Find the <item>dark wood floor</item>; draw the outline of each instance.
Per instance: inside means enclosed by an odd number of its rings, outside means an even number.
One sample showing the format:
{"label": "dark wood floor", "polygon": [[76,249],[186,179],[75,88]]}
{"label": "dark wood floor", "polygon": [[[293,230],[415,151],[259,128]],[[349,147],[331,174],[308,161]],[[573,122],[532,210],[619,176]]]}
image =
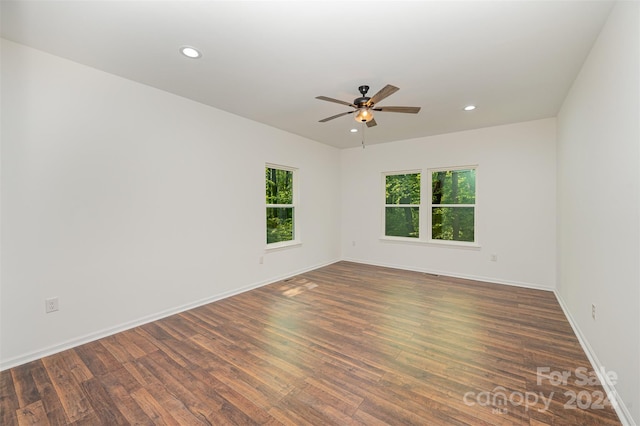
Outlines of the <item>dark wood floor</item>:
{"label": "dark wood floor", "polygon": [[[75,424],[79,425],[162,424],[374,425],[383,424],[442,425],[620,425],[610,403],[600,407],[601,386],[586,384],[582,373],[592,369],[552,292],[496,285],[351,263],[341,262],[68,350],[0,373],[1,424]],[[563,370],[572,376],[551,384]],[[552,377],[538,375],[537,368],[547,368]]]}

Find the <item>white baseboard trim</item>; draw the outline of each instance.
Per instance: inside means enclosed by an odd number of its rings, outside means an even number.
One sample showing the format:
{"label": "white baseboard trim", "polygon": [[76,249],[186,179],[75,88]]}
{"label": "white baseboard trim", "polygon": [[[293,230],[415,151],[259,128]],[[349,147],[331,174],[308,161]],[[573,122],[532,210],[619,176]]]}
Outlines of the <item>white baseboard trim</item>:
{"label": "white baseboard trim", "polygon": [[554,293],[565,315],[581,345],[594,371],[597,375],[603,388],[606,393],[608,398],[617,414],[623,426],[637,426],[624,402],[619,395],[609,377],[601,373],[606,370],[598,358],[594,351],[581,331],[578,325],[573,318],[566,304],[558,292],[554,289]]}
{"label": "white baseboard trim", "polygon": [[538,284],[498,279],[493,277],[488,277],[457,273],[449,271],[444,271],[401,265],[379,262],[364,261],[358,259],[344,258],[341,260],[345,261],[376,266],[378,266],[424,273],[435,275],[439,275],[451,277],[498,284],[548,291],[555,291],[555,287],[540,285]]}
{"label": "white baseboard trim", "polygon": [[254,283],[239,288],[214,295],[206,298],[149,315],[112,327],[107,328],[81,336],[50,346],[15,357],[0,362],[0,371],[15,367],[54,354],[124,331],[179,313],[261,287],[270,284],[313,270],[338,262],[339,258],[328,262],[326,262]]}

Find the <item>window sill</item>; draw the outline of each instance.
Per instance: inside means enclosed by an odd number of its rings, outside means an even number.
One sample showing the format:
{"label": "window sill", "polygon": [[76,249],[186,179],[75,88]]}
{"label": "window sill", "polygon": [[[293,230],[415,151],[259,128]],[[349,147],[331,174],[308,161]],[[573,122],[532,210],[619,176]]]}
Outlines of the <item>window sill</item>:
{"label": "window sill", "polygon": [[302,242],[298,240],[294,240],[292,241],[288,241],[268,244],[265,248],[265,252],[274,251],[290,248],[294,247],[298,247],[302,245]]}
{"label": "window sill", "polygon": [[475,242],[471,243],[469,242],[451,241],[429,240],[423,240],[416,238],[393,237],[383,236],[379,238],[382,243],[395,243],[417,245],[423,245],[437,247],[442,247],[463,249],[472,250],[480,250],[481,246]]}

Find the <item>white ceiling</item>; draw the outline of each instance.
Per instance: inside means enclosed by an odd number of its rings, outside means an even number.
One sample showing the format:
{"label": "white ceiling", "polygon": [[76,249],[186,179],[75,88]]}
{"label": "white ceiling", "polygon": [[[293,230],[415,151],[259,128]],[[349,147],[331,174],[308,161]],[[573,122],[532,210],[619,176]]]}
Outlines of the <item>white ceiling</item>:
{"label": "white ceiling", "polygon": [[[358,85],[370,85],[369,97],[388,83],[401,88],[378,106],[422,106],[419,115],[376,112],[377,126],[365,130],[367,145],[555,116],[611,9],[610,1],[383,1],[123,1],[1,0],[2,36],[8,39],[327,144],[342,148],[360,146],[362,134],[350,134],[349,129],[359,127],[350,114],[322,124],[318,120],[351,109],[345,106],[314,99],[318,94],[351,102],[358,96]],[[204,57],[193,61],[177,52],[181,45],[193,45],[202,51]],[[461,111],[467,103],[479,106],[474,112]]]}

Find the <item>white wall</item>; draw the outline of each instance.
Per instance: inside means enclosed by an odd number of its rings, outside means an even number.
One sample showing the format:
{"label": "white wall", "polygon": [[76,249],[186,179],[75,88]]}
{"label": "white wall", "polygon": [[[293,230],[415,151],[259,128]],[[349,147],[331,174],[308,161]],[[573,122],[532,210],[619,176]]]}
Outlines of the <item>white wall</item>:
{"label": "white wall", "polygon": [[[342,249],[344,259],[454,276],[551,289],[555,287],[556,202],[555,185],[555,118],[455,133],[346,150],[341,151],[343,187],[342,198]],[[476,250],[409,243],[398,243],[379,240],[382,233],[382,172],[419,169],[426,173],[429,168],[477,165],[477,237],[481,248]],[[498,262],[490,261],[490,254],[497,254]],[[429,232],[423,228],[420,233]]]}
{"label": "white wall", "polygon": [[[165,314],[340,259],[339,236],[340,171],[338,150],[145,86],[7,41],[2,41],[2,206],[1,361],[4,368]],[[303,235],[303,246],[265,253],[264,168],[266,162],[299,167],[302,193],[300,219]],[[45,298],[59,296],[60,312],[45,314]]]}
{"label": "white wall", "polygon": [[[628,411],[636,423],[640,424],[640,193],[640,83],[640,31],[638,2],[623,2],[617,4],[566,99],[558,118],[558,244],[559,258],[558,293],[574,323],[593,356],[602,367],[617,374],[619,378],[615,387]],[[591,304],[596,304],[597,320],[591,318]]]}

